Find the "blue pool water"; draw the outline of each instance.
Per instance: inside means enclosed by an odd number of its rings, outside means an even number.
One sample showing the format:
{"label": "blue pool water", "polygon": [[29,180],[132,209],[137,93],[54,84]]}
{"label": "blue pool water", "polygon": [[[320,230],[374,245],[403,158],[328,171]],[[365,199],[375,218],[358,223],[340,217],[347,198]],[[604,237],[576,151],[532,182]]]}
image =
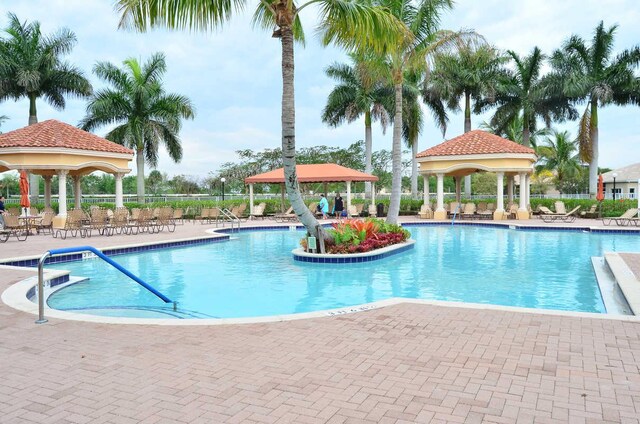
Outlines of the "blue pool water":
{"label": "blue pool water", "polygon": [[51,265],[46,267],[71,270],[73,276],[87,276],[89,280],[69,286],[53,294],[48,301],[51,307],[59,309],[78,309],[100,315],[203,318],[251,317],[298,313],[350,306],[395,297],[468,302],[549,309],[595,312],[605,312],[590,260],[591,256],[602,256],[604,251],[640,251],[640,236],[629,234],[605,234],[569,231],[530,231],[449,225],[408,227],[416,241],[414,249],[378,261],[354,264],[319,264],[294,261],[290,252],[297,247],[303,233],[299,231],[265,231],[243,232],[227,242],[117,256],[113,258],[179,304],[179,314],[173,314],[164,303],[117,271],[98,259]]}

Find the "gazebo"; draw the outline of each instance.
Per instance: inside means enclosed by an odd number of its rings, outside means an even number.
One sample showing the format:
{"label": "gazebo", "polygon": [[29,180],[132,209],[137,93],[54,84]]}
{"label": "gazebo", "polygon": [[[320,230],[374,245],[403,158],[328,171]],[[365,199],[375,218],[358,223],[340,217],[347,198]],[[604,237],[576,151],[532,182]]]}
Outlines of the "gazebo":
{"label": "gazebo", "polygon": [[476,172],[494,172],[497,176],[497,204],[493,219],[503,219],[504,213],[504,177],[507,177],[508,200],[513,201],[514,181],[514,176],[519,175],[520,191],[518,214],[519,219],[529,219],[528,209],[530,190],[530,177],[534,170],[534,164],[537,158],[534,150],[511,141],[481,130],[474,130],[444,142],[415,155],[420,167],[419,172],[424,178],[424,202],[429,203],[429,177],[435,175],[437,179],[437,204],[433,219],[445,219],[447,215],[444,206],[444,191],[443,182],[444,176],[454,176],[456,183],[456,199],[460,201],[461,182],[462,178]]}
{"label": "gazebo", "polygon": [[[372,182],[372,204],[375,204],[375,182],[378,181],[378,177],[332,163],[325,164],[312,164],[296,165],[296,172],[299,183],[325,183],[325,192],[327,183],[342,182],[346,182],[347,204],[347,211],[351,204],[351,182]],[[275,170],[245,178],[245,183],[249,185],[250,205],[250,210],[253,214],[254,198],[253,185],[258,183],[269,184],[280,184],[284,187],[284,168],[279,168]],[[282,190],[283,195],[284,197],[284,190]]]}
{"label": "gazebo", "polygon": [[11,170],[25,170],[31,173],[43,176],[45,183],[45,206],[51,206],[51,183],[53,175],[58,175],[59,193],[59,215],[67,215],[67,194],[66,183],[68,174],[74,179],[74,190],[76,207],[80,207],[81,199],[81,177],[96,171],[101,171],[115,175],[116,207],[123,207],[122,177],[131,171],[128,166],[134,155],[132,150],[70,125],[56,120],[48,120],[9,132],[0,135],[0,172]]}

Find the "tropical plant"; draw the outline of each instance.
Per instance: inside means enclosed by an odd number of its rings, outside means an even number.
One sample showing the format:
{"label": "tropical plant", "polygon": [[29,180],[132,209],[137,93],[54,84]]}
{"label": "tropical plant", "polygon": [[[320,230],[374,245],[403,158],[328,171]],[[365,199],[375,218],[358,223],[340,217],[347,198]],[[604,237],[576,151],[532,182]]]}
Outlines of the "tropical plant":
{"label": "tropical plant", "polygon": [[[489,123],[485,121],[480,125],[480,128],[499,136],[515,142],[519,144],[523,144],[523,115],[519,114],[508,123],[506,127],[502,128],[498,125],[493,126]],[[541,139],[551,134],[551,129],[546,127],[536,127],[529,132],[529,144],[535,151]]]}
{"label": "tropical plant", "polygon": [[452,45],[471,33],[444,31],[438,30],[442,13],[453,8],[453,0],[422,0],[418,2],[407,0],[377,0],[377,3],[386,8],[400,21],[402,21],[410,33],[398,42],[387,46],[387,65],[390,71],[390,78],[394,88],[394,102],[395,106],[393,126],[392,165],[392,187],[387,221],[393,223],[397,222],[400,208],[400,204],[402,177],[402,146],[403,110],[404,106],[403,97],[403,91],[405,71],[425,69],[427,58],[436,52]]}
{"label": "tropical plant", "polygon": [[582,169],[580,159],[578,153],[578,147],[576,141],[572,140],[568,131],[556,131],[554,130],[551,137],[546,138],[545,144],[539,145],[537,151],[540,157],[540,164],[537,168],[537,171],[548,170],[554,173],[557,188],[562,192],[563,183],[568,178],[572,178],[580,174]]}
{"label": "tropical plant", "polygon": [[424,124],[424,117],[422,105],[420,101],[421,97],[426,107],[430,110],[437,127],[439,128],[444,136],[447,127],[448,119],[444,104],[437,93],[425,93],[421,96],[421,89],[424,81],[424,69],[417,69],[406,70],[404,79],[403,92],[403,129],[402,134],[407,147],[411,148],[411,170],[410,185],[412,198],[416,200],[418,193],[418,164],[417,160],[418,148],[418,140]]}
{"label": "tropical plant", "polygon": [[[391,224],[379,219],[369,218],[364,220],[354,219],[346,220],[342,222],[333,224],[333,228],[329,231],[331,238],[327,245],[327,252],[337,254],[366,252],[395,244],[403,242],[410,237],[410,233],[397,224]],[[306,248],[306,238],[301,239],[301,245]]]}
{"label": "tropical plant", "polygon": [[[328,97],[327,102],[322,114],[322,121],[334,127],[346,122],[351,123],[364,115],[365,133],[365,173],[372,174],[372,120],[378,120],[384,133],[389,122],[389,115],[384,106],[385,97],[390,93],[383,83],[381,73],[379,69],[379,56],[371,54],[359,54],[353,53],[349,55],[351,59],[352,65],[334,63],[325,70],[326,74],[339,83],[331,92]],[[365,187],[365,198],[371,198],[371,182],[366,182]]]}
{"label": "tropical plant", "polygon": [[595,197],[597,186],[599,150],[598,108],[612,104],[619,105],[633,104],[640,105],[640,79],[634,75],[634,70],[640,63],[640,45],[626,50],[613,57],[614,37],[617,25],[605,29],[602,20],[595,30],[590,44],[577,35],[572,35],[552,56],[551,62],[554,70],[552,74],[553,90],[559,89],[576,103],[586,102],[586,108],[581,118],[578,135],[580,156],[583,161],[589,163],[589,193]]}
{"label": "tropical plant", "polygon": [[142,65],[134,57],[123,61],[123,70],[108,62],[99,62],[94,67],[95,74],[113,87],[97,91],[90,99],[86,109],[86,116],[79,124],[84,130],[91,131],[102,126],[116,124],[117,126],[108,132],[105,138],[133,149],[136,153],[137,175],[137,202],[144,203],[145,188],[144,169],[145,161],[154,168],[158,165],[159,143],[164,144],[171,159],[178,163],[182,157],[182,149],[179,133],[183,119],[193,119],[194,109],[189,99],[182,95],[166,93],[163,87],[162,77],[166,70],[165,56],[161,53],[156,53],[150,57],[148,61]]}
{"label": "tropical plant", "polygon": [[[333,43],[346,48],[362,51],[369,49],[380,51],[388,44],[394,44],[405,32],[404,27],[383,8],[363,2],[348,0],[310,0],[301,5],[289,0],[260,0],[252,18],[256,25],[274,32],[272,36],[280,40],[282,49],[282,148],[286,190],[291,204],[298,218],[311,234],[324,237],[322,228],[301,199],[296,172],[294,82],[294,40],[303,41],[304,35],[299,13],[309,5],[316,5],[320,12],[320,31],[324,45]],[[219,27],[245,6],[246,0],[219,1],[203,0],[117,0],[117,6],[122,15],[120,27],[133,27],[142,30],[155,26],[165,26],[171,28],[206,30]]]}
{"label": "tropical plant", "polygon": [[[466,42],[460,42],[456,51],[439,53],[434,56],[434,68],[429,77],[428,82],[425,86],[425,97],[433,93],[446,100],[449,109],[453,111],[460,111],[460,100],[464,98],[464,133],[471,131],[471,113],[472,107],[471,102],[484,98],[490,101],[495,99],[496,89],[499,79],[503,76],[504,72],[502,65],[506,60],[495,48],[485,43]],[[471,196],[471,176],[467,175],[465,179],[465,193]]]}
{"label": "tropical plant", "polygon": [[537,129],[537,119],[541,118],[549,128],[552,121],[562,121],[566,119],[574,119],[578,116],[574,107],[570,104],[569,99],[560,92],[549,90],[549,82],[543,79],[541,72],[545,57],[539,48],[535,47],[529,56],[521,57],[510,49],[507,53],[516,68],[506,70],[505,76],[499,81],[495,98],[485,98],[475,104],[475,112],[483,112],[494,106],[497,108],[490,122],[491,127],[495,128],[498,132],[503,132],[518,116],[522,115],[522,144],[530,147],[530,135]]}
{"label": "tropical plant", "polygon": [[[84,97],[92,94],[92,87],[81,70],[64,61],[62,57],[70,53],[76,43],[75,34],[66,28],[61,28],[54,34],[49,36],[42,34],[39,22],[20,22],[16,14],[8,13],[9,24],[4,30],[4,36],[0,40],[0,102],[10,100],[17,101],[26,97],[29,101],[29,110],[28,125],[38,123],[36,100],[42,98],[54,108],[62,111],[66,105],[65,96]],[[31,174],[30,182],[33,196],[37,202],[39,179],[36,174]]]}

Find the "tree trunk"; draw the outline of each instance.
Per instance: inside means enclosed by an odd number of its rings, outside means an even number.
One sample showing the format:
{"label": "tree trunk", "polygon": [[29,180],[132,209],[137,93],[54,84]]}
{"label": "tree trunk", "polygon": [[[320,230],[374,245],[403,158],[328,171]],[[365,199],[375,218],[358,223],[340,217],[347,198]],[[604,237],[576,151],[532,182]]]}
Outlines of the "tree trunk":
{"label": "tree trunk", "polygon": [[527,147],[530,147],[530,134],[529,121],[523,113],[523,129],[522,144]]}
{"label": "tree trunk", "polygon": [[144,169],[144,149],[137,149],[136,153],[137,175],[137,199],[138,203],[145,203],[145,192]]}
{"label": "tree trunk", "polygon": [[418,163],[416,157],[418,153],[418,139],[417,135],[413,141],[412,139],[412,161],[411,184],[411,191],[412,199],[418,199]]}
{"label": "tree trunk", "polygon": [[282,63],[282,79],[283,83],[281,120],[282,124],[282,148],[285,186],[289,201],[300,222],[304,225],[309,234],[319,239],[324,239],[325,234],[318,222],[304,202],[300,193],[296,170],[295,131],[295,110],[294,87],[294,42],[291,27],[281,27]]}
{"label": "tree trunk", "polygon": [[[39,201],[39,176],[33,173],[29,173],[29,181],[30,201],[33,205]],[[29,112],[28,125],[32,125],[37,123],[38,121],[37,117],[36,98],[35,94],[29,94]]]}
{"label": "tree trunk", "polygon": [[[372,173],[372,136],[371,113],[369,109],[365,113],[365,173],[370,174]],[[365,182],[365,195],[366,199],[371,199],[371,189],[372,185],[371,182]]]}
{"label": "tree trunk", "polygon": [[402,162],[401,158],[402,150],[401,142],[402,132],[402,107],[403,103],[402,88],[402,75],[400,74],[399,78],[394,78],[395,98],[395,108],[392,151],[392,186],[389,209],[387,218],[387,222],[393,224],[397,223],[399,214],[401,197],[402,169]]}
{"label": "tree trunk", "polygon": [[598,112],[597,110],[598,106],[597,99],[591,100],[591,109],[590,128],[592,156],[589,165],[589,193],[591,198],[595,198],[597,191],[598,169],[599,150],[598,141]]}
{"label": "tree trunk", "polygon": [[[464,123],[464,133],[471,131],[471,121],[470,98],[470,94],[465,92],[465,109],[464,114],[465,118]],[[465,196],[470,197],[471,195],[471,176],[469,175],[464,177],[464,190]]]}

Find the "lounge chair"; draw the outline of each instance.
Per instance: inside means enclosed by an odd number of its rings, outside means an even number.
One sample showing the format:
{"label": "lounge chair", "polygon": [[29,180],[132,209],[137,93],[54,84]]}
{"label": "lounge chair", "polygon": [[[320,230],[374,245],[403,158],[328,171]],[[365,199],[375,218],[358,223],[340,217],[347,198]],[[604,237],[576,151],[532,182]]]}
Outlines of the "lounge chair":
{"label": "lounge chair", "polygon": [[556,201],[554,204],[556,214],[566,214],[566,207],[563,201]]}
{"label": "lounge chair", "polygon": [[576,206],[575,208],[568,212],[564,214],[549,214],[541,215],[542,220],[547,223],[552,222],[559,220],[565,222],[574,222],[577,213],[582,206]]}
{"label": "lounge chair", "polygon": [[52,232],[52,225],[54,214],[55,213],[49,212],[44,212],[41,220],[35,224],[36,231],[39,233],[41,232],[44,233],[47,231]]}
{"label": "lounge chair", "polygon": [[631,220],[638,217],[638,209],[636,208],[629,209],[619,217],[610,217],[602,218],[603,225],[610,225],[612,221],[616,221],[616,225],[625,226],[636,222]]}
{"label": "lounge chair", "polygon": [[464,204],[464,208],[460,214],[460,218],[475,218],[476,216],[476,207],[475,203],[471,202],[472,203],[468,203]]}
{"label": "lounge chair", "polygon": [[348,216],[351,217],[359,217],[360,215],[358,212],[356,205],[350,205],[348,208]]}
{"label": "lounge chair", "polygon": [[174,209],[173,221],[177,224],[179,221],[181,225],[184,225],[184,212],[182,208],[176,208],[178,209]]}
{"label": "lounge chair", "polygon": [[[455,201],[454,201],[449,204],[448,214],[451,215],[453,215],[460,206],[459,202]],[[461,209],[457,211],[458,213],[463,209]]]}
{"label": "lounge chair", "polygon": [[76,237],[79,233],[82,238],[87,237],[87,229],[84,227],[85,213],[80,209],[69,210],[66,217],[62,216],[55,216],[52,223],[52,234],[54,238],[59,238],[66,239],[67,234],[71,232],[72,237]]}
{"label": "lounge chair", "polygon": [[432,219],[433,217],[433,211],[428,203],[426,203],[421,206],[420,212],[419,210],[418,216],[423,219]]}
{"label": "lounge chair", "polygon": [[293,212],[293,207],[289,207],[289,209],[283,213],[275,213],[273,217],[276,222],[282,222],[295,220],[297,219],[297,215]]}
{"label": "lounge chair", "polygon": [[582,211],[579,215],[583,218],[598,218],[599,213],[598,212],[598,207],[599,203],[594,203],[588,211]]}
{"label": "lounge chair", "polygon": [[265,212],[266,204],[264,203],[260,203],[260,204],[254,207],[254,211],[250,215],[249,219],[258,219],[256,218],[264,219],[265,217]]}
{"label": "lounge chair", "polygon": [[170,232],[174,232],[176,228],[176,223],[174,217],[174,213],[173,208],[169,207],[162,207],[159,211],[155,223],[158,231],[161,231],[166,228]]}

